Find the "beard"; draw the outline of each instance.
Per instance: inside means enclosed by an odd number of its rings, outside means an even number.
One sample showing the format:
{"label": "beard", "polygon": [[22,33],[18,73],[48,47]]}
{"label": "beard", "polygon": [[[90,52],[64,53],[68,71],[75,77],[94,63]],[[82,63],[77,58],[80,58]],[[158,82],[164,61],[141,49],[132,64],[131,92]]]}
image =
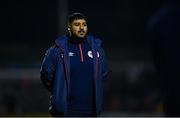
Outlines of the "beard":
{"label": "beard", "polygon": [[[87,35],[86,33],[84,37],[80,37],[73,33],[72,32],[70,36],[69,34],[69,38],[71,42],[76,43],[82,43],[85,39]],[[85,31],[78,31],[81,32],[85,33]]]}

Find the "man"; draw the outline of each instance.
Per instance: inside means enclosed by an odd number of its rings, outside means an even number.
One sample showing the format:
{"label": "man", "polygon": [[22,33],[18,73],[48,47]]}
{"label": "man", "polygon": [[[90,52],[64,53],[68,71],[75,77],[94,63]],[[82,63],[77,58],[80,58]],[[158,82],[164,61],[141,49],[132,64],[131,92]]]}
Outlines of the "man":
{"label": "man", "polygon": [[60,37],[55,40],[55,45],[48,49],[44,58],[40,72],[42,81],[45,86],[51,93],[51,100],[49,109],[50,113],[54,116],[95,116],[100,113],[101,109],[102,101],[102,80],[106,77],[107,73],[107,66],[106,61],[105,54],[101,46],[101,41],[93,36],[88,35],[87,19],[83,14],[79,13],[74,13],[69,16],[68,29],[68,34]]}
{"label": "man", "polygon": [[165,4],[151,17],[149,24],[149,31],[151,38],[153,41],[153,53],[155,65],[159,76],[159,84],[163,93],[163,105],[164,111],[166,116],[180,116],[180,108],[179,110],[180,102],[180,85],[179,87],[180,79],[180,0],[167,0]]}

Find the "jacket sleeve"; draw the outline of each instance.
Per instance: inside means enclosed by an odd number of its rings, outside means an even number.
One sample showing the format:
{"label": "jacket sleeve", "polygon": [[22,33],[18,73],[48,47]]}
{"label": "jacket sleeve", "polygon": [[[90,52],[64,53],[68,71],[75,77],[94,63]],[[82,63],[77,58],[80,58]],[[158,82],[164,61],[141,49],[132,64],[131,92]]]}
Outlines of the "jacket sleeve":
{"label": "jacket sleeve", "polygon": [[106,56],[104,51],[102,47],[101,47],[99,51],[100,51],[100,56],[101,64],[102,72],[101,70],[103,77],[104,80],[107,76],[108,74],[108,68]]}
{"label": "jacket sleeve", "polygon": [[54,47],[50,47],[46,52],[45,56],[42,63],[40,71],[40,77],[43,84],[52,94],[53,88],[53,84],[55,71],[56,63],[56,59],[54,53]]}

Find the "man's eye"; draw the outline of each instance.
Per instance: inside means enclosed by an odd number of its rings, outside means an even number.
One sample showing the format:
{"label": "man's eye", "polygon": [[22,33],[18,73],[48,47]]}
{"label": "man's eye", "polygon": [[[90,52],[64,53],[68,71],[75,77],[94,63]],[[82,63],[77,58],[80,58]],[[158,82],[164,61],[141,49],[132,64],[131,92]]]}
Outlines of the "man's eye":
{"label": "man's eye", "polygon": [[79,26],[79,23],[76,23],[73,25],[78,26]]}

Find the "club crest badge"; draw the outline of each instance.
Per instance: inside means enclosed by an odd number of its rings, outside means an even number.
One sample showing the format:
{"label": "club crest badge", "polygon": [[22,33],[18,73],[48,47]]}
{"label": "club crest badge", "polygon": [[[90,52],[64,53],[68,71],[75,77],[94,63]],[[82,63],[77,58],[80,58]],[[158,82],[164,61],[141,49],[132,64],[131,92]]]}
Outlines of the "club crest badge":
{"label": "club crest badge", "polygon": [[[88,51],[88,55],[90,58],[94,58],[93,57],[92,51]],[[100,54],[99,56],[99,52],[97,52],[97,56],[99,59]]]}

